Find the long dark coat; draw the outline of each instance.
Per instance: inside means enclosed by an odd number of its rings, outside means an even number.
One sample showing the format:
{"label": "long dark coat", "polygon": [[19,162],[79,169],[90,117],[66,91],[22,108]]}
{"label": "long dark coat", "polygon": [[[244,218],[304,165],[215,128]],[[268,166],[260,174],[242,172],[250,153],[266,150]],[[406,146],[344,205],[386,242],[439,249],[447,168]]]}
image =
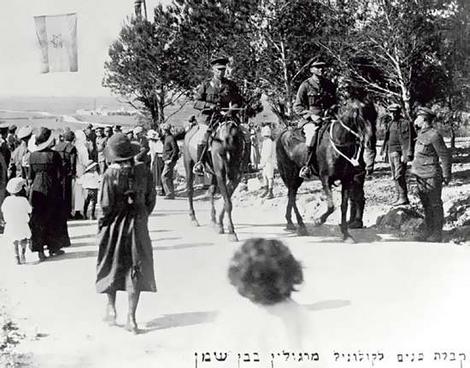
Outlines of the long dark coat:
{"label": "long dark coat", "polygon": [[31,190],[31,198],[32,212],[31,217],[32,247],[32,251],[42,251],[44,246],[47,245],[49,251],[56,251],[63,247],[70,247],[70,241],[68,233],[62,187],[61,185],[62,177],[62,162],[59,153],[48,148],[41,151],[32,152],[30,156],[30,180],[32,181]]}
{"label": "long dark coat", "polygon": [[128,163],[115,163],[110,165],[104,174],[100,192],[100,203],[103,214],[98,223],[98,240],[99,251],[97,265],[97,276],[96,287],[98,293],[106,293],[118,290],[156,292],[156,287],[154,273],[152,247],[147,225],[149,216],[155,205],[156,194],[151,173],[145,164],[139,162],[134,166]]}

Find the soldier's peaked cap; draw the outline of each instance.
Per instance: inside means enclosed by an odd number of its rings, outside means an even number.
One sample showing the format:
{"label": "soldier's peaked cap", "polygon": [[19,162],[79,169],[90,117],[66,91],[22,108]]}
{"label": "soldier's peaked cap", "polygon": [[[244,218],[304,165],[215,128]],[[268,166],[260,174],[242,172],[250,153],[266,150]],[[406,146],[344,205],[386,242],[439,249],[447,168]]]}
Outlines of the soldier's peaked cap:
{"label": "soldier's peaked cap", "polygon": [[229,59],[226,56],[218,54],[213,57],[210,62],[212,66],[221,65],[225,66],[229,63]]}
{"label": "soldier's peaked cap", "polygon": [[436,115],[434,111],[429,108],[424,107],[420,107],[417,112],[417,113],[418,116],[422,116],[433,119]]}
{"label": "soldier's peaked cap", "polygon": [[319,60],[312,60],[309,64],[309,68],[315,67],[316,68],[320,68],[327,67],[328,65],[325,61]]}
{"label": "soldier's peaked cap", "polygon": [[397,103],[392,103],[392,104],[388,106],[388,110],[391,111],[397,111],[401,110],[401,106]]}

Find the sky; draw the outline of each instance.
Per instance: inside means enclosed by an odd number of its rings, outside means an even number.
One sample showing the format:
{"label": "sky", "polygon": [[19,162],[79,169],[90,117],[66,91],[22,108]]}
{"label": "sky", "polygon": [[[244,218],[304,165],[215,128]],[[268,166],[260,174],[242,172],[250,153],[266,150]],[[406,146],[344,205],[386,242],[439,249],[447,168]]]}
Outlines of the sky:
{"label": "sky", "polygon": [[[108,47],[116,39],[127,16],[133,15],[134,9],[134,0],[35,0],[13,1],[1,0],[2,6],[0,17],[0,96],[111,96],[110,92],[100,85],[103,78],[103,66],[107,56]],[[43,15],[52,15],[77,12],[78,64],[79,72],[40,73],[41,59],[33,17]],[[167,3],[169,0],[146,0],[149,17],[155,5],[160,2]]]}

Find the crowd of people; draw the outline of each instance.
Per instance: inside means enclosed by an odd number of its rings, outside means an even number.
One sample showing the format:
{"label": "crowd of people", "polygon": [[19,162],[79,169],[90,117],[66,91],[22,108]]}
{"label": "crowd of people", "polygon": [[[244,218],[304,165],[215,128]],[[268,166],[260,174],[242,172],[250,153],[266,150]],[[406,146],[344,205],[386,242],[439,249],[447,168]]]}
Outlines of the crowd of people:
{"label": "crowd of people", "polygon": [[[106,321],[113,325],[116,321],[116,292],[122,290],[128,293],[129,305],[126,328],[137,334],[136,311],[141,291],[156,292],[152,246],[148,229],[148,219],[154,208],[158,191],[168,199],[174,199],[173,172],[180,153],[171,125],[163,124],[158,132],[154,130],[145,131],[140,125],[123,133],[121,126],[101,127],[86,126],[86,129],[56,131],[43,127],[36,130],[26,126],[18,130],[12,125],[0,143],[0,202],[5,229],[4,235],[14,247],[16,260],[20,264],[25,262],[25,251],[28,244],[33,252],[37,252],[39,261],[46,260],[45,247],[51,258],[64,253],[62,248],[70,246],[67,220],[96,218],[96,204],[100,205],[97,240],[98,248],[96,290],[107,295]],[[386,132],[383,150],[388,155],[397,191],[396,205],[408,205],[406,181],[406,163],[412,160],[412,173],[417,179],[419,196],[424,206],[426,229],[422,241],[442,241],[443,214],[441,196],[442,184],[449,183],[451,176],[450,156],[442,137],[432,124],[435,115],[431,109],[419,108],[414,124],[402,116],[400,105],[392,104],[388,109],[392,117]],[[276,240],[253,239],[248,241],[234,256],[229,272],[229,279],[243,297],[273,313],[284,314],[284,310],[298,310],[290,298],[293,288],[304,281],[300,265],[284,245]],[[304,131],[306,140],[306,160],[298,175],[305,180],[312,177],[317,131],[324,122],[325,111],[332,109],[336,100],[335,87],[321,74],[326,65],[323,61],[310,64],[312,76],[300,86],[294,109],[303,118],[298,127]],[[218,57],[212,62],[214,78],[200,87],[195,107],[205,114],[208,127],[203,140],[197,147],[198,161],[194,167],[194,174],[203,175],[205,168],[206,152],[210,135],[218,121],[213,118],[225,110],[235,115],[241,100],[237,87],[224,77],[228,59]],[[251,164],[254,169],[262,168],[263,188],[262,197],[273,199],[274,168],[276,163],[272,126],[266,125],[261,128],[262,141],[260,150],[256,131],[249,131],[245,138],[251,142]],[[362,205],[358,210],[357,227],[362,227],[363,189],[361,184]],[[361,171],[370,173],[373,168],[365,167]]]}
{"label": "crowd of people", "polygon": [[33,252],[37,252],[40,261],[46,260],[44,248],[46,246],[50,257],[63,254],[63,248],[70,245],[67,227],[67,220],[97,219],[97,210],[98,194],[104,174],[112,163],[105,153],[113,136],[123,136],[140,147],[134,158],[135,162],[144,164],[152,175],[157,191],[168,199],[174,199],[173,173],[176,162],[179,157],[179,149],[173,136],[170,124],[163,124],[160,131],[150,130],[146,132],[141,125],[123,132],[121,126],[88,126],[82,130],[59,129],[55,131],[44,127],[34,129],[28,125],[17,129],[14,125],[4,131],[0,143],[0,217],[3,234],[14,246],[17,263],[25,263],[24,248],[28,243]]}

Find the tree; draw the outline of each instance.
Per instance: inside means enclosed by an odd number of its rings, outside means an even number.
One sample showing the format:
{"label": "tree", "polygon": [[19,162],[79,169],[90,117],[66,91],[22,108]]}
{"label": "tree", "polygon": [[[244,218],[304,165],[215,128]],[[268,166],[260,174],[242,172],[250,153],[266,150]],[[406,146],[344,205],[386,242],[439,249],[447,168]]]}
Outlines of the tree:
{"label": "tree", "polygon": [[187,69],[191,73],[185,75],[188,84],[194,88],[210,76],[210,59],[217,53],[222,53],[229,57],[230,61],[228,73],[230,78],[235,81],[241,89],[248,115],[254,115],[262,110],[260,99],[258,73],[259,69],[256,51],[253,45],[254,29],[249,21],[256,11],[256,0],[251,0],[242,2],[233,0],[180,0],[174,2],[168,9],[178,21],[178,28],[181,38],[185,40],[184,52],[191,56],[187,61]]}
{"label": "tree", "polygon": [[283,121],[293,118],[292,107],[298,85],[308,76],[308,63],[315,58],[333,59],[321,45],[327,46],[343,34],[348,24],[335,13],[332,8],[319,1],[305,0],[266,0],[259,3],[258,12],[252,20],[257,31],[256,40],[256,47],[260,61],[260,69],[259,74],[262,82],[261,86],[278,118]]}
{"label": "tree", "polygon": [[328,50],[339,62],[352,78],[360,83],[380,100],[386,102],[393,100],[402,104],[407,115],[411,115],[414,106],[428,104],[444,98],[447,93],[450,81],[444,63],[444,52],[440,13],[444,5],[432,0],[415,1],[403,0],[349,0],[345,7],[336,11],[344,13],[354,21],[351,31],[339,46]]}
{"label": "tree", "polygon": [[180,101],[187,94],[190,87],[188,80],[184,78],[187,62],[184,50],[184,41],[179,35],[176,21],[172,14],[160,5],[154,9],[154,23],[141,18],[130,18],[122,29],[117,40],[113,42],[109,49],[110,60],[105,63],[105,75],[102,83],[104,87],[110,88],[112,92],[122,97],[132,106],[150,116],[152,125],[158,125],[166,121],[170,117],[165,115],[166,108]]}

